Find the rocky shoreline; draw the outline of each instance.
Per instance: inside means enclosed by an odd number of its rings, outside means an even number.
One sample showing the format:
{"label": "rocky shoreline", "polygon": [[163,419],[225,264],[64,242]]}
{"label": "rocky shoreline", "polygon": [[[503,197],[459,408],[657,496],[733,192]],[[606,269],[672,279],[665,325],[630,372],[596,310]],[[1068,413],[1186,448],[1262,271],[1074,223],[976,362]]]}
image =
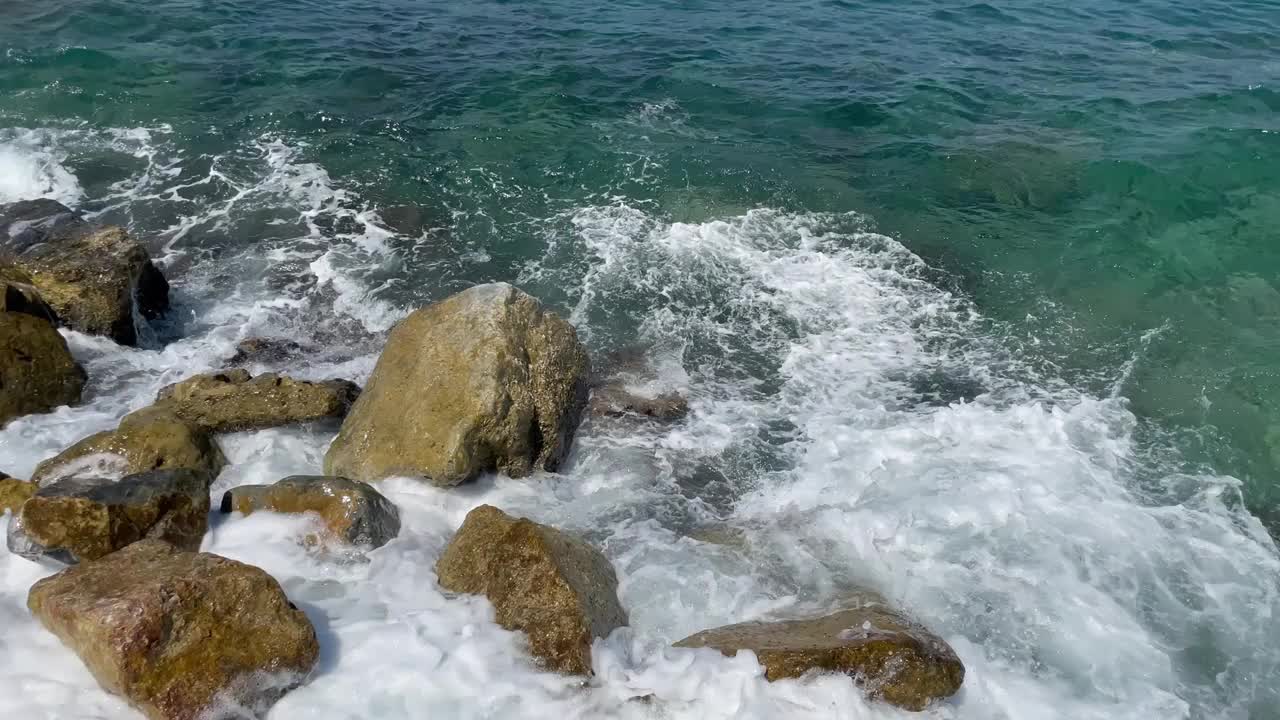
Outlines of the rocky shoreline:
{"label": "rocky shoreline", "polygon": [[[678,422],[689,406],[679,394],[650,398],[631,393],[618,373],[597,373],[573,326],[512,285],[495,283],[471,288],[413,312],[393,328],[365,388],[340,378],[315,383],[272,373],[253,376],[244,368],[193,376],[159,391],[154,404],[123,417],[116,428],[85,437],[39,465],[28,482],[0,475],[0,512],[12,512],[6,543],[15,555],[69,567],[33,586],[27,602],[34,617],[79,655],[101,685],[155,720],[194,720],[227,703],[256,716],[313,673],[319,653],[315,630],[271,576],[248,565],[198,551],[209,528],[211,485],[227,463],[217,435],[303,423],[342,421],[324,460],[325,476],[292,476],[271,485],[232,487],[217,505],[221,513],[240,516],[263,512],[307,514],[317,530],[298,541],[359,554],[394,541],[402,526],[396,506],[375,488],[384,477],[413,477],[447,489],[495,472],[516,478],[560,467],[584,415],[624,418],[636,422]],[[57,327],[133,344],[168,307],[168,284],[140,245],[119,228],[93,228],[64,206],[40,199],[0,207],[0,422],[80,402],[86,380]],[[529,652],[548,670],[590,676],[592,642],[629,623],[613,565],[584,538],[483,505],[473,509],[435,564],[439,586],[453,593],[484,595],[493,604],[498,625],[527,635]],[[909,616],[880,600],[860,600],[830,616],[740,624],[696,634],[675,645],[723,653],[753,652],[770,680],[833,672],[848,675],[870,696],[915,711],[959,691],[965,670],[951,648]],[[297,344],[261,339],[244,343],[233,363],[302,352]]]}

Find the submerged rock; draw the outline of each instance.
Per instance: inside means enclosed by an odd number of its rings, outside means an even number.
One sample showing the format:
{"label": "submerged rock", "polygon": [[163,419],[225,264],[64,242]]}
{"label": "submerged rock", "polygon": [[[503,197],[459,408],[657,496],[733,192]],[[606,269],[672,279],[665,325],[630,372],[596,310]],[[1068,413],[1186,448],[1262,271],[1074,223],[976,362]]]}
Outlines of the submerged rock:
{"label": "submerged rock", "polygon": [[555,470],[568,450],[587,397],[589,362],[572,326],[546,309],[534,298],[504,282],[475,287],[412,313],[394,328],[364,392],[353,407],[325,458],[326,473],[368,481],[395,475],[423,477],[441,486],[457,485],[490,470],[521,478],[536,469]]}
{"label": "submerged rock", "polygon": [[144,540],[97,561],[78,565],[34,584],[27,601],[33,615],[77,654],[104,689],[121,696],[152,720],[195,720],[259,717],[286,692],[305,682],[319,658],[316,632],[306,616],[289,602],[278,582],[261,569],[211,554],[181,551],[162,541]]}
{"label": "submerged rock", "polygon": [[704,631],[676,643],[678,647],[709,647],[732,656],[741,650],[753,650],[770,681],[799,677],[813,671],[842,673],[852,676],[870,697],[883,700],[909,710],[922,710],[932,701],[951,696],[960,689],[966,671],[955,653],[943,640],[878,600],[868,600],[861,605],[820,618],[777,622],[750,622]]}
{"label": "submerged rock", "polygon": [[34,285],[65,326],[85,333],[108,336],[125,345],[136,345],[135,313],[147,319],[154,319],[168,310],[168,283],[152,262],[145,248],[119,227],[95,228],[82,220],[69,209],[52,200],[34,200],[0,205],[0,255],[29,274]]}
{"label": "submerged rock", "polygon": [[622,382],[612,381],[592,388],[587,414],[599,417],[618,417],[628,415],[637,415],[664,422],[671,422],[679,420],[686,416],[689,408],[687,399],[681,394],[673,391],[664,393],[651,397],[632,391]]}
{"label": "submerged rock", "polygon": [[226,364],[231,367],[257,363],[263,364],[284,362],[300,356],[307,350],[302,345],[294,341],[282,338],[271,338],[256,337],[243,340],[237,344],[235,354],[227,360]]}
{"label": "submerged rock", "polygon": [[115,430],[99,432],[81,440],[54,457],[38,464],[31,479],[42,486],[65,477],[93,477],[105,474],[126,475],[161,469],[189,469],[206,474],[210,479],[215,478],[227,462],[225,457],[210,432],[184,421],[163,407],[151,406],[125,416]]}
{"label": "submerged rock", "polygon": [[163,540],[183,549],[197,550],[206,532],[210,505],[208,475],[188,470],[160,470],[129,476],[119,480],[71,478],[41,488],[28,499],[9,526],[7,540],[9,551],[30,559],[49,558],[70,564],[97,559],[147,538]]}
{"label": "submerged rock", "polygon": [[317,476],[290,476],[272,485],[250,485],[233,488],[224,494],[221,503],[221,513],[237,512],[247,515],[259,510],[283,513],[316,513],[331,534],[343,542],[360,546],[380,547],[396,537],[400,529],[399,512],[395,505],[368,484],[339,477]]}
{"label": "submerged rock", "polygon": [[213,432],[230,432],[344,417],[360,393],[359,386],[345,380],[331,380],[320,382],[304,381],[272,373],[253,376],[246,370],[239,369],[223,372],[198,375],[161,389],[157,397],[157,404],[187,422]]}
{"label": "submerged rock", "polygon": [[80,401],[86,378],[84,370],[73,358],[65,340],[47,320],[28,313],[0,312],[0,426],[19,416],[50,411],[59,406],[75,404]]}
{"label": "submerged rock", "polygon": [[502,627],[527,633],[531,652],[550,669],[568,673],[591,674],[591,646],[594,637],[605,637],[614,629],[627,624],[627,617],[617,597],[617,578],[608,559],[581,539],[551,527],[514,517],[486,504],[471,511],[437,563],[436,570],[441,587],[451,591],[486,595],[495,608],[496,620]]}
{"label": "submerged rock", "polygon": [[0,515],[7,511],[16,514],[29,497],[35,493],[37,486],[33,483],[13,478],[0,471]]}

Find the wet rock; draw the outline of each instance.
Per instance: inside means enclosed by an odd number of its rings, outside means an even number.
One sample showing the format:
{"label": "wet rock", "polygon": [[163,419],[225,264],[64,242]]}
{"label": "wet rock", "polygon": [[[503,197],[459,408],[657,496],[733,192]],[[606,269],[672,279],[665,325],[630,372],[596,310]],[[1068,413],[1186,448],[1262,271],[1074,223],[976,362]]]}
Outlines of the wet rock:
{"label": "wet rock", "polygon": [[227,365],[232,367],[253,364],[272,364],[284,362],[301,356],[306,350],[302,345],[294,341],[282,338],[270,338],[256,337],[245,339],[237,344],[235,354],[227,360]]}
{"label": "wet rock", "polygon": [[629,415],[636,415],[664,422],[678,421],[688,414],[688,402],[682,394],[673,391],[660,394],[655,397],[649,397],[631,390],[622,382],[612,381],[592,389],[587,411],[589,415],[597,417],[619,417]]}
{"label": "wet rock", "polygon": [[320,382],[303,381],[273,373],[251,376],[247,370],[238,369],[224,372],[198,375],[162,389],[157,396],[157,406],[165,408],[187,422],[213,432],[230,432],[344,417],[360,393],[359,386],[345,380],[331,380]]}
{"label": "wet rock", "polygon": [[617,581],[613,566],[598,550],[568,533],[521,518],[515,518],[487,504],[471,511],[435,566],[441,586],[450,591],[485,595],[495,607],[497,622],[504,628],[526,632],[532,654],[553,670],[578,674],[591,674],[591,645],[594,637],[606,637],[613,629],[627,624],[627,617],[616,595]]}
{"label": "wet rock", "polygon": [[843,673],[852,676],[870,697],[883,700],[909,710],[922,710],[932,701],[953,695],[961,686],[965,673],[964,667],[952,649],[941,639],[877,599],[869,599],[854,607],[821,618],[776,622],[752,622],[728,626],[702,632],[676,643],[678,647],[709,647],[732,656],[741,650],[752,650],[764,668],[768,681],[799,677],[813,671]]}
{"label": "wet rock", "polygon": [[66,477],[99,477],[107,474],[120,476],[162,469],[192,469],[214,479],[226,463],[225,457],[210,432],[184,421],[163,407],[152,406],[127,415],[115,430],[100,432],[83,439],[54,457],[39,464],[31,479],[42,486]]}
{"label": "wet rock", "polygon": [[158,540],[144,540],[99,560],[78,565],[34,584],[27,601],[33,616],[77,654],[104,689],[124,698],[151,720],[203,720],[260,717],[285,693],[306,681],[319,657],[315,630],[304,614],[291,604],[277,581],[261,569],[211,554],[182,551]]}
{"label": "wet rock", "polygon": [[49,558],[70,564],[97,559],[146,538],[163,540],[183,549],[197,550],[206,532],[210,505],[208,475],[189,470],[160,470],[128,476],[119,480],[96,478],[69,478],[42,487],[28,499],[9,526],[7,540],[10,551],[29,559]]}
{"label": "wet rock", "polygon": [[326,456],[325,473],[369,481],[395,475],[423,477],[440,486],[457,485],[490,470],[521,478],[536,469],[555,470],[568,450],[587,398],[589,362],[572,326],[544,308],[536,299],[505,283],[477,286],[410,314],[393,329],[367,387],[351,411]]}
{"label": "wet rock", "polygon": [[0,514],[9,511],[16,514],[29,497],[35,493],[37,486],[33,483],[13,478],[0,471]]}
{"label": "wet rock", "polygon": [[86,379],[85,371],[73,358],[65,340],[47,320],[27,313],[0,312],[0,426],[19,416],[50,411],[59,406],[79,403]]}
{"label": "wet rock", "polygon": [[38,293],[29,274],[12,264],[0,260],[0,312],[13,312],[31,315],[56,326],[57,322],[56,314]]}
{"label": "wet rock", "polygon": [[28,273],[34,285],[65,326],[85,333],[109,336],[123,345],[137,344],[134,313],[151,320],[168,311],[168,283],[151,261],[145,248],[119,227],[96,228],[86,223],[67,208],[51,200],[36,200],[0,205],[0,256]]}
{"label": "wet rock", "polygon": [[343,542],[359,546],[380,547],[396,537],[400,529],[399,513],[395,505],[368,484],[339,477],[317,476],[291,476],[271,485],[240,486],[227,491],[222,498],[221,513],[237,512],[247,515],[259,510],[283,513],[316,513],[332,535]]}

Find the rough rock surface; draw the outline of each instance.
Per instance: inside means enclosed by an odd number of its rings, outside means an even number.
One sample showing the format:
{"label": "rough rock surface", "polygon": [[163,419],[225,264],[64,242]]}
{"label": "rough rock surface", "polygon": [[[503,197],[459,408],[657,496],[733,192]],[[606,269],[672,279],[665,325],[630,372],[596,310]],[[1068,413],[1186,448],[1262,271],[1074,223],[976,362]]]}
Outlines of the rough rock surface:
{"label": "rough rock surface", "polygon": [[0,472],[0,514],[9,511],[16,514],[27,499],[34,494],[37,488],[36,484],[9,477],[6,473]]}
{"label": "rough rock surface", "polygon": [[133,312],[152,320],[168,309],[168,283],[151,261],[146,249],[119,227],[94,228],[57,202],[43,199],[0,205],[0,258],[10,261],[29,274],[34,285],[65,326],[86,333],[109,336],[121,344],[132,345],[138,341]]}
{"label": "rough rock surface", "polygon": [[307,349],[297,342],[282,338],[274,338],[255,337],[245,339],[237,344],[235,354],[227,360],[226,364],[231,367],[256,363],[278,363],[293,359],[302,355]]}
{"label": "rough rock surface", "polygon": [[536,299],[505,283],[476,286],[411,314],[394,328],[367,386],[352,409],[325,458],[325,473],[369,481],[395,475],[423,477],[441,486],[456,485],[487,471],[498,471],[521,478],[536,469],[555,470],[567,452],[587,398],[590,362],[571,325],[542,307]]}
{"label": "rough rock surface", "polygon": [[303,381],[273,373],[264,373],[255,377],[244,369],[198,375],[161,389],[157,397],[157,406],[164,407],[185,421],[213,432],[230,432],[344,417],[361,392],[358,386],[346,380],[331,380],[320,382]]}
{"label": "rough rock surface", "polygon": [[56,326],[57,322],[56,314],[40,295],[29,274],[7,261],[0,260],[0,312],[14,312],[28,314],[44,320]]}
{"label": "rough rock surface", "polygon": [[315,630],[305,615],[291,604],[277,581],[260,569],[211,554],[181,551],[162,541],[146,540],[96,561],[78,565],[34,584],[27,601],[33,615],[78,655],[104,689],[123,697],[152,720],[196,720],[259,717],[283,694],[304,682],[318,661],[318,645]]}
{"label": "rough rock surface", "polygon": [[710,647],[730,656],[741,650],[753,650],[770,681],[801,676],[812,671],[845,673],[853,677],[869,696],[911,710],[922,710],[932,701],[951,696],[960,689],[966,671],[953,650],[941,639],[877,599],[868,599],[858,606],[819,618],[778,622],[752,622],[723,627],[698,633],[677,643],[678,647]]}
{"label": "rough rock surface", "polygon": [[125,416],[115,430],[101,432],[84,438],[56,456],[39,464],[30,479],[42,486],[65,477],[91,477],[112,474],[120,476],[160,469],[191,469],[215,478],[227,461],[212,436],[203,429],[187,423],[162,407],[151,406]]}
{"label": "rough rock surface", "polygon": [[673,391],[664,393],[651,397],[629,390],[626,385],[620,382],[610,382],[593,388],[588,406],[588,414],[599,417],[616,417],[628,415],[637,415],[665,422],[671,422],[682,419],[688,412],[688,402],[682,394]]}
{"label": "rough rock surface", "polygon": [[160,470],[129,476],[119,480],[74,478],[63,480],[41,488],[23,505],[15,520],[9,524],[7,543],[11,552],[30,559],[49,558],[70,564],[97,559],[146,538],[160,539],[186,550],[198,550],[207,528],[210,505],[208,475],[190,470]]}
{"label": "rough rock surface", "polygon": [[59,406],[79,403],[86,379],[85,371],[74,360],[64,339],[47,320],[27,313],[0,312],[0,427],[12,419],[26,414],[47,412]]}
{"label": "rough rock surface", "polygon": [[436,570],[441,586],[450,591],[486,595],[495,608],[497,623],[506,628],[526,632],[532,654],[553,670],[578,674],[591,674],[591,646],[593,638],[607,636],[613,629],[627,624],[627,617],[616,595],[617,581],[613,566],[601,553],[582,540],[554,528],[511,516],[486,504],[471,511],[437,563]]}
{"label": "rough rock surface", "polygon": [[317,513],[332,536],[352,545],[380,547],[396,537],[400,529],[399,512],[395,505],[366,483],[338,477],[318,476],[290,476],[272,485],[250,485],[233,488],[223,495],[221,509],[222,513],[238,512],[247,515],[259,510],[286,513]]}

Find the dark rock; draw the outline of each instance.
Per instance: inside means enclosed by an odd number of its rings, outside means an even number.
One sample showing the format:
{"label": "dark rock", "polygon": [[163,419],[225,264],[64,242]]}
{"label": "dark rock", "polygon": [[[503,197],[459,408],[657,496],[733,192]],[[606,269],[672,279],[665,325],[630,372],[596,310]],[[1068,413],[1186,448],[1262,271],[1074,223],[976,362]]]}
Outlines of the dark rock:
{"label": "dark rock", "polygon": [[14,312],[28,314],[43,320],[55,326],[58,324],[56,313],[44,300],[32,283],[31,276],[16,266],[0,260],[0,312]]}
{"label": "dark rock", "polygon": [[667,392],[654,397],[650,397],[630,391],[623,382],[610,382],[593,388],[587,408],[588,415],[599,417],[619,417],[629,415],[636,415],[664,422],[673,422],[681,419],[687,415],[689,407],[686,398],[678,392]]}
{"label": "dark rock", "polygon": [[494,606],[497,622],[504,628],[526,632],[531,652],[552,670],[585,675],[592,673],[591,648],[593,638],[606,636],[616,628],[627,624],[627,617],[616,595],[617,579],[612,565],[601,553],[582,540],[559,530],[521,518],[513,518],[495,507],[484,505],[471,511],[437,563],[436,570],[441,586],[450,591],[485,595]]}
{"label": "dark rock", "polygon": [[298,358],[307,350],[302,345],[294,341],[282,338],[268,338],[257,337],[246,339],[237,344],[236,353],[227,360],[227,365],[232,367],[253,364],[275,364]]}
{"label": "dark rock", "polygon": [[380,547],[395,538],[400,530],[399,512],[395,505],[368,484],[343,478],[323,476],[291,476],[271,485],[252,485],[233,488],[223,495],[220,511],[224,513],[237,512],[247,515],[257,511],[269,511],[283,513],[315,513],[320,517],[329,533],[340,541],[357,546]]}
{"label": "dark rock", "polygon": [[318,660],[319,648],[314,627],[303,613],[291,604],[277,581],[261,569],[207,553],[184,552],[162,541],[144,540],[101,559],[76,566],[34,584],[27,600],[32,614],[79,657],[104,689],[122,697],[151,720],[223,720],[260,718],[285,693],[306,681]]}
{"label": "dark rock", "polygon": [[98,559],[146,538],[160,539],[186,550],[198,549],[206,531],[210,504],[208,475],[188,470],[161,470],[129,476],[117,481],[106,479],[65,479],[41,488],[27,500],[9,526],[7,540],[10,551],[29,559],[49,558],[70,564]]}

